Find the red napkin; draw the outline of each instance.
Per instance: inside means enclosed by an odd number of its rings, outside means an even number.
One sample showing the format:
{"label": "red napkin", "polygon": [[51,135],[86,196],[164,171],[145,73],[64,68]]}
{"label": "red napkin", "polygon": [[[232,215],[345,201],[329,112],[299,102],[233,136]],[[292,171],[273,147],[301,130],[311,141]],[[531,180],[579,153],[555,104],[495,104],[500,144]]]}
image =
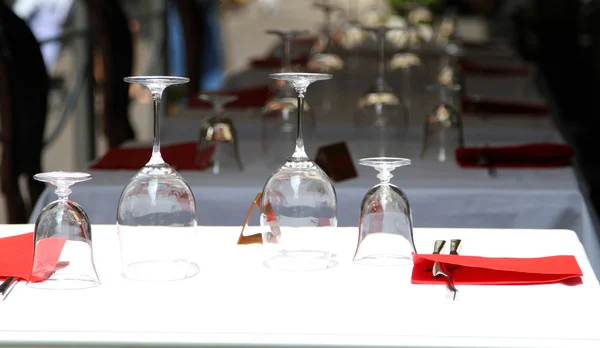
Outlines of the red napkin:
{"label": "red napkin", "polygon": [[[198,143],[193,142],[183,143],[166,145],[161,147],[161,154],[165,162],[172,166],[177,170],[202,170],[211,165],[215,148],[212,146],[205,148],[199,155],[197,152]],[[90,166],[90,169],[115,170],[139,170],[149,161],[152,151],[152,147],[143,147],[139,148],[112,148],[99,160]]]}
{"label": "red napkin", "polygon": [[[235,89],[204,92],[204,94],[227,95],[234,95],[238,97],[238,99],[225,105],[226,109],[245,108],[262,108],[270,97],[273,94],[268,85],[263,86],[241,89]],[[210,108],[211,104],[197,97],[198,98],[193,98],[188,101],[188,107]]]}
{"label": "red napkin", "polygon": [[[272,56],[267,57],[259,57],[251,58],[250,63],[253,68],[260,69],[270,69],[281,68],[283,62],[281,58]],[[291,60],[291,65],[295,65],[304,66],[308,63],[309,59],[308,57],[298,57]]]}
{"label": "red napkin", "polygon": [[485,285],[508,285],[531,284],[541,284],[559,282],[583,276],[582,272],[574,256],[570,255],[564,255],[534,258],[493,258],[473,256],[434,254],[413,254],[413,261],[414,265],[411,280],[413,284],[446,284],[446,278],[442,276],[434,278],[431,270],[435,261],[451,266],[459,266],[453,269],[456,284]]}
{"label": "red napkin", "polygon": [[[29,280],[32,272],[33,260],[34,240],[33,233],[27,233],[9,237],[0,238],[0,278],[4,279],[13,276],[25,280]],[[33,276],[31,277],[31,281],[42,281],[49,277],[53,271],[57,269],[57,264],[65,242],[65,238],[49,238],[39,242],[37,246],[37,256],[36,269]]]}
{"label": "red napkin", "polygon": [[529,75],[530,71],[528,67],[523,65],[518,64],[506,65],[483,65],[470,61],[466,59],[460,60],[460,65],[463,71],[467,74],[475,74],[497,76],[516,76]]}
{"label": "red napkin", "polygon": [[547,168],[565,166],[569,164],[571,159],[575,153],[574,149],[567,145],[551,143],[536,143],[516,146],[490,147],[460,147],[455,150],[456,161],[462,168],[472,168],[481,167],[480,161],[482,156],[485,156],[490,166],[496,167],[513,168]]}
{"label": "red napkin", "polygon": [[536,116],[547,116],[549,113],[549,107],[544,103],[538,103],[518,102],[501,100],[485,99],[479,98],[463,97],[461,105],[463,113],[471,113],[502,114],[508,116],[513,116],[517,114]]}

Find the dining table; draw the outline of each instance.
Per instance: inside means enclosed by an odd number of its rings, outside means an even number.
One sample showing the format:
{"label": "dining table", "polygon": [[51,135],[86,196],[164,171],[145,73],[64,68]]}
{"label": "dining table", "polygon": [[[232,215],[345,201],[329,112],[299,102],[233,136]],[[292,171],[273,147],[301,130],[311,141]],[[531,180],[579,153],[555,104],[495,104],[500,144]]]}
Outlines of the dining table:
{"label": "dining table", "polygon": [[[504,347],[571,348],[600,346],[600,332],[594,319],[600,308],[600,286],[577,232],[562,229],[414,228],[416,250],[431,251],[436,240],[462,239],[461,255],[510,258],[536,258],[559,255],[573,255],[581,271],[581,276],[570,282],[529,285],[457,285],[459,295],[458,302],[446,299],[444,284],[414,284],[411,280],[412,265],[396,266],[378,266],[357,264],[352,261],[358,234],[358,227],[339,227],[334,232],[337,265],[324,270],[308,272],[293,272],[271,269],[264,266],[264,244],[237,245],[241,226],[199,226],[191,260],[200,266],[198,274],[184,280],[168,282],[151,282],[128,280],[122,276],[117,225],[92,224],[93,259],[102,285],[84,290],[42,290],[19,282],[0,304],[0,347],[361,347],[414,347],[495,348]],[[33,231],[34,225],[0,225],[0,239]],[[59,260],[78,262],[77,258],[72,259],[66,244]],[[261,227],[251,226],[246,234],[261,233]],[[66,243],[83,243],[72,239]]]}
{"label": "dining table", "polygon": [[[575,231],[586,251],[593,268],[600,274],[600,243],[581,183],[573,166],[504,168],[496,168],[492,177],[488,168],[462,168],[456,160],[452,149],[443,162],[430,155],[421,157],[423,138],[423,120],[439,101],[439,94],[426,88],[434,82],[432,75],[438,64],[438,59],[424,58],[424,67],[411,72],[412,85],[409,93],[403,78],[403,71],[387,69],[386,78],[393,90],[402,91],[401,96],[410,99],[408,125],[395,133],[385,155],[412,159],[411,165],[394,170],[391,181],[405,192],[411,204],[414,226],[439,228],[564,229]],[[373,83],[376,70],[372,60],[362,57],[360,68],[333,73],[333,80],[316,83],[307,90],[307,103],[313,107],[316,121],[314,127],[306,122],[304,137],[307,154],[314,159],[323,146],[345,142],[357,173],[356,177],[334,183],[338,201],[338,226],[354,226],[358,223],[360,203],[366,192],[378,182],[375,170],[358,165],[359,158],[381,156],[381,143],[368,127],[355,125],[353,118],[357,111],[356,100]],[[238,130],[239,149],[243,170],[239,169],[231,158],[223,162],[219,174],[215,175],[210,169],[180,172],[195,194],[198,224],[205,226],[236,226],[242,224],[251,202],[277,167],[264,151],[261,138],[263,130],[260,110],[247,108],[225,109]],[[544,143],[565,144],[564,139],[554,123],[550,110],[545,115],[466,113],[462,115],[465,146],[509,146]],[[93,224],[113,224],[116,220],[116,208],[121,192],[137,171],[132,169],[82,169],[92,174],[93,179],[73,186],[71,198],[83,207]],[[533,75],[517,76],[489,76],[478,74],[465,74],[465,96],[536,105],[547,104],[533,81]],[[161,145],[197,142],[203,119],[211,114],[211,109],[184,105],[176,114],[161,119]],[[225,89],[251,89],[269,84],[269,73],[278,69],[250,68],[228,75]],[[29,222],[34,223],[42,208],[55,199],[52,187],[47,187],[35,206]],[[124,147],[146,147],[149,159],[151,144],[133,143]],[[490,58],[473,53],[471,59],[485,62]],[[258,225],[258,212],[250,220],[250,225]],[[292,154],[294,143],[291,137],[287,146]],[[321,102],[328,99],[333,102],[327,107]]]}

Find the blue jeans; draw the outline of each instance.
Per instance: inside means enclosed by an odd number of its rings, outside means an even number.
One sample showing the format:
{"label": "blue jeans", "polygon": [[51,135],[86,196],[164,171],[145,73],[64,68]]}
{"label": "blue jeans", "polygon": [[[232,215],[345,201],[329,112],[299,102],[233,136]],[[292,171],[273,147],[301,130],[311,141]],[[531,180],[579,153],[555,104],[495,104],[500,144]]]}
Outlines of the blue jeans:
{"label": "blue jeans", "polygon": [[[200,50],[204,55],[200,69],[201,78],[199,90],[211,90],[221,88],[223,81],[223,76],[221,64],[221,49],[219,19],[218,6],[218,1],[198,1],[200,6],[204,7],[205,11],[200,11],[203,18],[197,18],[198,23],[203,23],[206,27],[206,36],[202,38],[199,43],[202,46]],[[177,7],[173,1],[168,2],[168,32],[169,38],[168,42],[169,64],[170,74],[177,76],[186,76],[185,59],[185,49],[182,25],[178,12]]]}

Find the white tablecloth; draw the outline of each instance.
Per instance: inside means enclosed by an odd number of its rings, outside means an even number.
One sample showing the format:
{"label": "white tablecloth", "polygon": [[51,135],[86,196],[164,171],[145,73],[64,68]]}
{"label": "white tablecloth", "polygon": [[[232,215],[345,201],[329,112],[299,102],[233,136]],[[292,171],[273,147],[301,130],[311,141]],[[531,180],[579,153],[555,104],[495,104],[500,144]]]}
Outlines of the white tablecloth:
{"label": "white tablecloth", "polygon": [[[445,299],[443,285],[410,285],[411,267],[377,267],[356,265],[351,260],[357,237],[357,228],[339,228],[337,251],[339,264],[331,269],[313,272],[281,272],[262,267],[261,245],[235,246],[240,227],[200,227],[195,261],[200,265],[201,272],[189,280],[166,283],[131,282],[121,277],[118,241],[115,226],[94,225],[93,230],[95,260],[102,285],[96,288],[76,291],[49,291],[32,289],[19,282],[0,307],[0,346],[73,346],[232,347],[271,346],[318,347],[360,347],[364,346],[409,347],[600,347],[600,333],[593,319],[600,309],[600,287],[576,234],[565,230],[414,229],[417,248],[430,250],[435,239],[461,238],[463,242],[462,254],[513,257],[536,257],[563,254],[574,254],[584,274],[581,285],[569,286],[560,284],[529,286],[459,286],[460,302],[450,302]],[[0,227],[0,237],[31,231],[32,225],[6,225]]]}

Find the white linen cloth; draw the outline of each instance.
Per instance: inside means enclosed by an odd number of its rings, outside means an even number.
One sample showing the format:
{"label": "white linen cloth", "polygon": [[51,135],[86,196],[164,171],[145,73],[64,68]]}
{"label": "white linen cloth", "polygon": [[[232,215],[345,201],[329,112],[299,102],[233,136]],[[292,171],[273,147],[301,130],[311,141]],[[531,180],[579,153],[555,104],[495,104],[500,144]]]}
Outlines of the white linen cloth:
{"label": "white linen cloth", "polygon": [[[458,286],[460,297],[458,302],[446,301],[444,285],[410,285],[411,267],[377,267],[354,264],[351,260],[357,238],[357,228],[340,228],[337,245],[338,265],[330,269],[313,272],[282,272],[262,267],[261,245],[235,246],[240,227],[200,227],[194,260],[200,265],[200,274],[183,281],[156,283],[129,281],[121,276],[118,240],[115,226],[93,225],[93,251],[102,286],[79,291],[49,291],[33,289],[20,282],[0,306],[0,346],[22,346],[34,347],[48,345],[109,347],[130,345],[160,347],[183,345],[190,347],[222,346],[226,347],[275,346],[314,347],[318,346],[463,347],[596,347],[600,345],[600,333],[594,320],[590,320],[600,309],[600,288],[576,234],[567,230],[415,229],[417,248],[430,250],[435,239],[461,238],[463,242],[462,255],[518,257],[536,257],[562,254],[575,256],[584,274],[581,285],[569,286],[558,284],[527,286]],[[32,225],[5,225],[0,228],[0,237],[31,231]]]}

